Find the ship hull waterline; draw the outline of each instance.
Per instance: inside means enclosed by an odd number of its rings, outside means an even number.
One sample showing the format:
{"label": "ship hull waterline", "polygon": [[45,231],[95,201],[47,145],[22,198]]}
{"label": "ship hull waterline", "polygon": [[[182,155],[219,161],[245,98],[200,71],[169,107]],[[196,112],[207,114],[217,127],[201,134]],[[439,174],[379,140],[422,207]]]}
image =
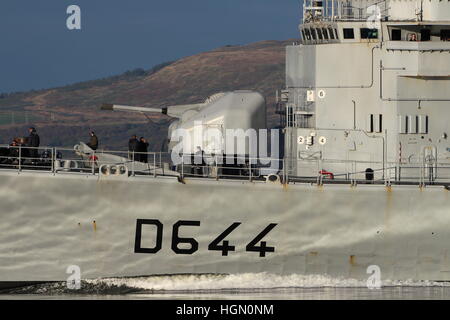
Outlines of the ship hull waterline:
{"label": "ship hull waterline", "polygon": [[[317,274],[354,279],[368,279],[368,266],[379,266],[382,279],[450,281],[450,196],[448,190],[440,185],[422,188],[418,186],[336,185],[289,184],[201,179],[185,179],[183,184],[173,177],[134,177],[119,179],[102,179],[97,176],[27,172],[0,172],[0,201],[1,205],[0,242],[0,282],[4,286],[13,283],[57,281],[67,281],[69,266],[79,266],[82,279],[175,274],[231,274],[264,272],[278,274]],[[225,236],[213,243],[221,234]]]}

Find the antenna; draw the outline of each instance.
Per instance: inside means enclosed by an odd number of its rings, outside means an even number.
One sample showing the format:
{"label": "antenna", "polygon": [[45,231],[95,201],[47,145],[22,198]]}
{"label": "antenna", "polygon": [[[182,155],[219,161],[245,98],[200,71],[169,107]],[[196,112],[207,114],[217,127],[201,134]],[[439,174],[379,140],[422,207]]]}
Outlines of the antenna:
{"label": "antenna", "polygon": [[420,21],[423,21],[423,0],[421,0],[420,16]]}

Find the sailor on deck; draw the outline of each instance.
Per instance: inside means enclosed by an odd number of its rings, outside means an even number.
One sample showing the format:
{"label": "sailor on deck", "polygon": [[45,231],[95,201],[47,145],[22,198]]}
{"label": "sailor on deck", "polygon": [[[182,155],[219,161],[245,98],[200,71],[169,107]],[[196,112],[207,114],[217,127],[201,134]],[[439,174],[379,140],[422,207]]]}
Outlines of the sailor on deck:
{"label": "sailor on deck", "polygon": [[27,147],[31,148],[28,151],[29,156],[34,159],[35,161],[38,156],[38,149],[40,145],[40,138],[36,131],[37,130],[33,127],[30,127],[29,129],[29,133]]}
{"label": "sailor on deck", "polygon": [[139,140],[137,148],[138,148],[139,155],[139,159],[138,161],[146,163],[148,163],[148,150],[149,144],[147,140],[143,137],[142,136]]}
{"label": "sailor on deck", "polygon": [[135,154],[138,150],[138,146],[139,142],[136,135],[133,135],[130,139],[128,143],[129,157],[130,160],[137,160],[137,155]]}
{"label": "sailor on deck", "polygon": [[194,166],[195,164],[194,171],[195,175],[199,176],[203,176],[204,171],[204,167],[206,164],[204,158],[204,152],[199,145],[198,147],[197,145],[197,150],[194,156]]}
{"label": "sailor on deck", "polygon": [[98,146],[98,139],[94,132],[92,131],[90,131],[90,135],[91,137],[89,141],[86,145],[90,147],[93,151],[97,150]]}

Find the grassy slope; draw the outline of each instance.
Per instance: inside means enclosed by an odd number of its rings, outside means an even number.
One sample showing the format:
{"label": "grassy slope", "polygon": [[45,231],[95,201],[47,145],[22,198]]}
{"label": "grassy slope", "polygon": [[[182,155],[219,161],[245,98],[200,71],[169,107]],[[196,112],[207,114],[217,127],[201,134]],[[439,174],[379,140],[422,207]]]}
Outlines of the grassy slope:
{"label": "grassy slope", "polygon": [[[76,84],[59,88],[15,94],[0,98],[0,112],[14,111],[19,118],[24,118],[20,113],[28,112],[28,117],[39,130],[44,145],[71,146],[80,140],[87,140],[87,130],[91,128],[97,131],[104,148],[125,149],[129,135],[133,133],[150,137],[152,150],[159,150],[164,139],[169,119],[159,115],[153,115],[151,124],[143,115],[100,111],[98,106],[104,103],[112,103],[155,107],[169,105],[201,102],[210,95],[218,92],[240,89],[256,90],[266,96],[269,109],[269,125],[277,123],[273,108],[275,90],[284,88],[285,46],[292,41],[265,41],[243,46],[229,46],[184,58],[172,63],[161,65],[147,71],[137,70],[118,76]],[[7,143],[12,137],[25,134],[27,124],[13,124],[3,121],[0,125],[0,143]]]}

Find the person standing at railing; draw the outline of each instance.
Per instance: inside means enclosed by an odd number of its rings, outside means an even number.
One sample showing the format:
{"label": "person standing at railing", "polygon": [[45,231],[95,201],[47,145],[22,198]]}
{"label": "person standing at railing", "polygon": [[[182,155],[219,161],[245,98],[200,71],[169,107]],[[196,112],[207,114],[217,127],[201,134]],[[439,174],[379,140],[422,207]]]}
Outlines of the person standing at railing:
{"label": "person standing at railing", "polygon": [[[21,151],[21,146],[17,139],[14,139],[9,145],[9,147],[8,158],[3,161],[5,163],[11,165],[15,165],[19,164],[19,159],[20,158],[22,157],[22,153],[23,149]],[[20,161],[21,162],[23,162],[23,160]]]}
{"label": "person standing at railing", "polygon": [[90,137],[91,135],[89,142],[85,144],[93,150],[97,150],[98,146],[99,143],[98,138],[93,131],[90,131]]}
{"label": "person standing at railing", "polygon": [[134,153],[136,153],[138,149],[139,140],[138,142],[137,137],[138,136],[134,135],[129,139],[128,145],[129,157],[130,160],[133,160],[133,156],[135,161],[138,159],[138,155]]}
{"label": "person standing at railing", "polygon": [[39,155],[38,152],[38,149],[40,145],[40,138],[35,128],[33,127],[28,128],[29,133],[27,147],[29,147],[28,154],[30,158],[33,158],[32,161],[38,160],[37,159]]}
{"label": "person standing at railing", "polygon": [[143,137],[140,137],[138,145],[139,159],[138,161],[145,162],[143,163],[148,163],[148,153],[147,155],[149,145],[148,141]]}
{"label": "person standing at railing", "polygon": [[195,168],[194,166],[195,171],[195,175],[202,176],[203,176],[204,171],[204,167],[206,164],[204,158],[204,152],[200,146],[197,146],[197,148],[196,152],[194,156],[194,162]]}

